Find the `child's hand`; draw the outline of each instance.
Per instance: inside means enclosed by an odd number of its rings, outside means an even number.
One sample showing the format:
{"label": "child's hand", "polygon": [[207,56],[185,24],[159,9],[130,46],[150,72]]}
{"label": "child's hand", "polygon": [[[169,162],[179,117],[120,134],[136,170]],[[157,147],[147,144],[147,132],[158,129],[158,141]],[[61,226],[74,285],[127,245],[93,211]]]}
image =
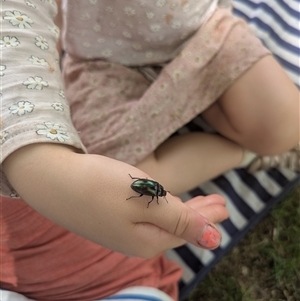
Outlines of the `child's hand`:
{"label": "child's hand", "polygon": [[[103,246],[125,254],[149,258],[154,256],[166,250],[180,245],[187,241],[199,246],[211,249],[218,246],[221,238],[219,232],[210,227],[209,218],[213,223],[223,221],[228,215],[224,200],[219,196],[198,197],[184,204],[177,197],[167,194],[168,204],[163,198],[159,198],[159,206],[155,200],[147,207],[150,196],[127,200],[125,199],[136,194],[130,186],[133,181],[128,174],[143,178],[148,177],[143,172],[125,163],[102,156],[75,153],[73,149],[64,146],[53,144],[36,144],[27,146],[16,151],[5,160],[3,164],[4,170],[8,178],[16,190],[25,201],[42,214],[63,227]],[[198,213],[205,215],[207,219]]]}

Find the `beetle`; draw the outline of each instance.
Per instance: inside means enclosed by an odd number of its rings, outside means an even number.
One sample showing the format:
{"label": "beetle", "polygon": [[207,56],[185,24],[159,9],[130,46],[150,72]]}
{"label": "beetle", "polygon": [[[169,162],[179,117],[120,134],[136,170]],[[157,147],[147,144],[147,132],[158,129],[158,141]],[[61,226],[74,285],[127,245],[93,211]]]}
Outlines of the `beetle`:
{"label": "beetle", "polygon": [[150,180],[146,178],[139,178],[133,177],[129,174],[130,178],[134,180],[135,180],[131,185],[132,190],[133,190],[141,195],[137,196],[132,196],[126,199],[127,200],[134,198],[138,198],[144,196],[142,195],[147,195],[152,197],[150,201],[148,203],[147,208],[148,208],[150,204],[154,199],[155,196],[157,200],[157,204],[159,204],[158,199],[158,197],[164,197],[164,198],[168,204],[168,200],[166,199],[166,195],[168,191],[164,190],[164,187],[156,181]]}

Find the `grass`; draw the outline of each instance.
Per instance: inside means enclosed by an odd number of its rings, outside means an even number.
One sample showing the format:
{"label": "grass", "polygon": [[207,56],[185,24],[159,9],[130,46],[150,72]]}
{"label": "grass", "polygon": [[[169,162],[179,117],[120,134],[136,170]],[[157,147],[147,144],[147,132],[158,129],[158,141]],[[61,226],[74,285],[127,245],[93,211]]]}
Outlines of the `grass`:
{"label": "grass", "polygon": [[257,225],[251,233],[221,261],[197,287],[189,296],[188,301],[295,301],[300,300],[300,185],[295,190],[286,197],[281,203],[276,206],[266,218]]}

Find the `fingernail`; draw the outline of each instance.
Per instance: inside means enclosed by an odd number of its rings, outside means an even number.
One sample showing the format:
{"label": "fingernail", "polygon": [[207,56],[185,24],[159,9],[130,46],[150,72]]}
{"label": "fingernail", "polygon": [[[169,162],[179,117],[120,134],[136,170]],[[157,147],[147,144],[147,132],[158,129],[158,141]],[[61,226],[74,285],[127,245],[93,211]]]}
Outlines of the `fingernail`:
{"label": "fingernail", "polygon": [[221,235],[214,227],[209,224],[204,228],[204,230],[201,237],[198,241],[198,244],[202,247],[209,249],[213,249],[219,246],[221,241]]}

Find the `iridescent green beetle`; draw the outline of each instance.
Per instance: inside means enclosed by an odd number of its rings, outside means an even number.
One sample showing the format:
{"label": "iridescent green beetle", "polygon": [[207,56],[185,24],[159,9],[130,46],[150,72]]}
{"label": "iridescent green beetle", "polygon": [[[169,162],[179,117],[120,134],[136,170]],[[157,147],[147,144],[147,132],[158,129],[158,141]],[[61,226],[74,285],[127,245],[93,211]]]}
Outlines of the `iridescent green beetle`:
{"label": "iridescent green beetle", "polygon": [[154,199],[155,196],[157,200],[157,204],[159,204],[158,199],[158,197],[164,197],[167,203],[166,194],[170,191],[165,191],[163,186],[158,183],[158,182],[144,178],[139,178],[133,177],[129,174],[130,178],[134,180],[135,180],[131,185],[132,190],[133,190],[141,195],[137,196],[132,196],[126,199],[127,200],[134,198],[138,198],[143,196],[144,195],[152,196],[151,200],[148,203],[147,208],[148,208],[150,204]]}

